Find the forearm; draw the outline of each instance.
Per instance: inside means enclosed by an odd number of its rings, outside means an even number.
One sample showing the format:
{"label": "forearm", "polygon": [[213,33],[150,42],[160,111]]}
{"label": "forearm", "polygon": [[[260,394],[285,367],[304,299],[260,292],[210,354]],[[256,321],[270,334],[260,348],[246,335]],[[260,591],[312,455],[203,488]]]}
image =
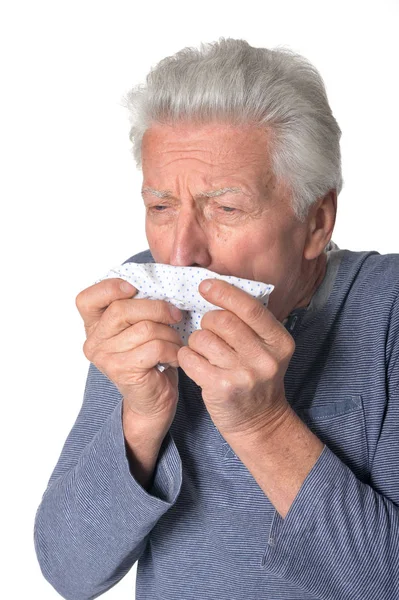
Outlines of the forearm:
{"label": "forearm", "polygon": [[[146,543],[146,537],[159,519],[174,503],[180,490],[181,476],[178,453],[172,439],[168,440],[159,459],[159,476],[155,494],[149,495],[131,475],[128,464],[122,427],[121,408],[119,404],[79,456],[75,466],[53,481],[45,493],[36,515],[34,536],[37,556],[45,577],[63,597],[94,597],[112,587],[138,559]],[[64,449],[64,455],[75,448],[72,443]],[[73,439],[79,439],[79,435],[74,432]],[[101,548],[101,554],[92,549]],[[90,422],[88,416],[81,421]]]}
{"label": "forearm", "polygon": [[152,484],[156,464],[161,446],[167,431],[164,423],[154,424],[149,422],[144,419],[139,419],[137,415],[133,415],[126,405],[124,400],[122,410],[122,416],[123,432],[125,440],[126,454],[129,464],[131,474],[145,490],[149,490]]}
{"label": "forearm", "polygon": [[292,409],[288,406],[286,410],[274,421],[269,426],[247,435],[225,436],[226,440],[230,445],[235,453],[249,470],[260,487],[281,516],[285,518],[295,498],[307,476],[317,461],[323,450],[324,445],[301,420]]}

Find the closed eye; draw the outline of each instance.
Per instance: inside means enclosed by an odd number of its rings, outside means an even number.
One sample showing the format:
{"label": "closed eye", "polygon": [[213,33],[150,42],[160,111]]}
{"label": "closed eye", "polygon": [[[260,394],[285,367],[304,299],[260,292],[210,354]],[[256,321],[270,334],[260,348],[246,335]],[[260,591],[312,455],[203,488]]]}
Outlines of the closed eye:
{"label": "closed eye", "polygon": [[[215,208],[220,212],[227,215],[236,216],[241,212],[243,212],[234,207],[232,207],[221,205],[217,205]],[[155,205],[146,209],[154,214],[155,213],[166,213],[169,207],[166,205]]]}
{"label": "closed eye", "polygon": [[[220,208],[225,212],[231,212],[237,210],[236,208],[225,206],[221,206],[218,208]],[[158,210],[159,209],[163,209],[167,208],[166,206],[162,205],[156,205],[152,208],[157,209],[157,213],[158,212],[162,212],[162,210]]]}

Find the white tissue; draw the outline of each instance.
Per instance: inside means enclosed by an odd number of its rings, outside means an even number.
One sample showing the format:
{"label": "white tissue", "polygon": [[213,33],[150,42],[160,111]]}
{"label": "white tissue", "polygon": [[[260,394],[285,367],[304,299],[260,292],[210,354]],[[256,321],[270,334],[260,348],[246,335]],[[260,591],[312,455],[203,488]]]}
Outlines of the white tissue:
{"label": "white tissue", "polygon": [[[261,302],[267,308],[270,293],[275,289],[273,285],[232,276],[220,275],[207,269],[198,267],[181,267],[158,263],[136,263],[130,262],[112,268],[105,276],[94,283],[110,278],[121,278],[132,284],[139,291],[133,298],[161,299],[173,304],[183,311],[183,318],[179,323],[169,325],[179,332],[184,344],[188,345],[188,338],[193,331],[201,328],[200,324],[202,316],[210,310],[222,309],[204,299],[197,288],[202,280],[210,278],[226,281],[236,287],[240,288]],[[157,368],[162,372],[168,365],[158,363]]]}

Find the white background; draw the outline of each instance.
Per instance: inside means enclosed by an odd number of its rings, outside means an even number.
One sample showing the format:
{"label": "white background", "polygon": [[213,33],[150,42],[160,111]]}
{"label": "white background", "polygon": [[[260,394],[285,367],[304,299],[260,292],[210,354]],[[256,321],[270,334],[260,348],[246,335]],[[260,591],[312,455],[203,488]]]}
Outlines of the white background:
{"label": "white background", "polygon": [[[143,81],[148,70],[162,58],[186,47],[217,40],[220,36],[244,38],[253,46],[287,46],[309,58],[322,73],[331,105],[343,133],[342,144],[344,188],[338,200],[338,217],[333,239],[340,248],[398,253],[398,108],[398,3],[394,1],[363,2],[266,2],[222,0],[209,2],[152,2],[83,0],[20,2],[11,0],[1,3],[0,24],[1,77],[0,82],[0,132],[2,281],[1,285],[2,357],[2,547],[6,554],[1,585],[9,588],[4,598],[56,599],[59,595],[42,576],[33,547],[33,526],[35,513],[66,438],[80,409],[89,364],[83,353],[84,327],[75,305],[75,296],[114,266],[147,247],[144,231],[144,213],[140,196],[141,176],[130,153],[129,124],[126,109],[121,106],[122,95],[132,86]],[[119,584],[105,594],[107,598],[134,599],[135,566]]]}

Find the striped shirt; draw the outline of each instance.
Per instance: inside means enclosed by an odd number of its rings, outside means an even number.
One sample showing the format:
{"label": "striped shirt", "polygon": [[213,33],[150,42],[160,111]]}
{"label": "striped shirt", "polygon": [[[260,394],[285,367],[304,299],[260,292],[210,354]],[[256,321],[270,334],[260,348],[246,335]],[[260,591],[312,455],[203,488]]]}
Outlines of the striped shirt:
{"label": "striped shirt", "polygon": [[[294,309],[284,324],[297,344],[285,376],[285,393],[293,409],[324,444],[323,451],[301,487],[285,519],[280,516],[257,483],[215,427],[201,397],[201,389],[179,368],[179,401],[175,419],[165,437],[158,457],[152,487],[146,492],[130,472],[122,426],[122,397],[115,385],[90,362],[81,410],[68,436],[37,511],[34,526],[34,545],[43,576],[67,600],[88,600],[98,597],[118,582],[137,560],[136,599],[146,600],[399,600],[399,254],[382,255],[374,251],[356,252],[334,248],[328,252],[327,274],[306,308]],[[124,261],[151,262],[152,257],[148,250]]]}

